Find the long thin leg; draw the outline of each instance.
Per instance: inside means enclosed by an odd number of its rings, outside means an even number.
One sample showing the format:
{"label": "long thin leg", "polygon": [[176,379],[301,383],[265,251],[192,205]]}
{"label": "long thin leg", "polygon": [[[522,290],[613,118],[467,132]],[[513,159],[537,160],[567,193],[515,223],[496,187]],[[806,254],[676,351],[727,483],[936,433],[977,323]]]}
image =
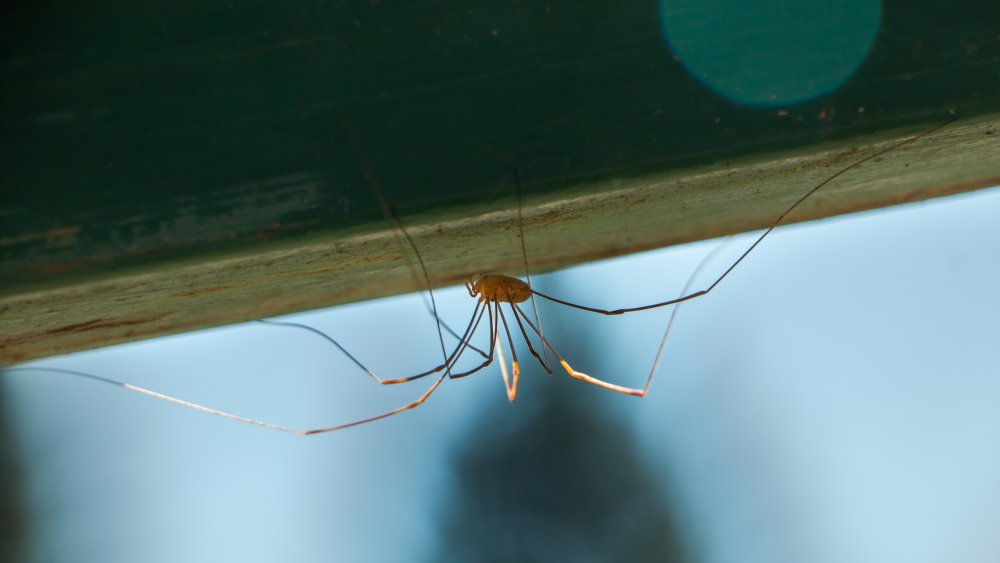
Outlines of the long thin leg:
{"label": "long thin leg", "polygon": [[445,362],[427,371],[411,376],[396,378],[383,378],[378,376],[359,361],[334,339],[321,330],[304,324],[262,319],[257,322],[274,326],[296,328],[311,332],[323,338],[334,345],[356,365],[377,382],[384,385],[402,383],[418,379],[445,369],[468,346],[468,338],[478,324],[477,313],[481,319],[480,305],[478,302],[463,336],[458,338],[459,342],[454,351],[447,357]]}
{"label": "long thin leg", "polygon": [[568,363],[554,348],[518,307],[515,314],[521,315],[535,334],[539,337],[542,345],[550,351],[556,358],[567,373],[572,377],[612,391],[640,397],[645,396],[648,389],[648,381],[647,388],[641,389],[628,387],[610,383],[591,376],[582,372],[579,372],[572,368]]}
{"label": "long thin leg", "polygon": [[416,407],[424,402],[448,375],[443,373],[417,400],[382,414],[349,423],[324,428],[303,430],[267,422],[235,414],[188,401],[138,386],[80,371],[57,368],[29,367],[12,367],[3,369],[10,372],[48,372],[76,376],[115,386],[161,400],[231,420],[254,425],[294,435],[303,436],[329,432],[363,424],[391,416]]}
{"label": "long thin leg", "polygon": [[739,264],[782,222],[787,215],[821,188],[848,171],[889,152],[893,151],[937,131],[955,121],[957,116],[947,121],[920,133],[906,140],[876,152],[841,169],[828,177],[803,195],[781,214],[716,280],[707,288],[678,298],[649,305],[611,310],[607,310],[579,305],[547,295],[532,289],[533,294],[557,303],[574,308],[591,312],[607,315],[617,315],[662,307],[687,301],[707,294],[715,288]]}
{"label": "long thin leg", "polygon": [[[469,376],[485,368],[493,362],[493,349],[490,347],[490,351],[482,362],[478,366],[466,371],[457,373],[453,372],[449,373],[449,378],[456,379]],[[479,316],[472,331],[465,336],[464,341],[466,346],[470,346],[471,339],[479,325],[483,315],[483,310],[490,310],[488,305],[480,311]],[[458,358],[456,356],[455,361],[456,363]],[[491,325],[491,335],[493,330]],[[492,320],[492,311],[490,317]],[[454,369],[454,362],[452,366]]]}
{"label": "long thin leg", "polygon": [[[518,204],[517,211],[519,234],[522,250],[522,255],[525,275],[527,284],[530,290],[531,286],[530,270],[528,264],[523,223],[523,195],[519,178],[519,170],[515,166],[513,173]],[[531,293],[531,301],[535,319],[540,333],[544,333],[534,293]],[[549,374],[552,373],[548,360],[547,350],[543,347],[544,360],[538,359]],[[539,356],[532,347],[529,339],[525,334],[525,339],[532,354],[537,358]],[[520,330],[524,333],[523,326]]]}
{"label": "long thin leg", "polygon": [[[470,345],[470,338],[481,321],[485,310],[490,307],[481,303],[477,303],[464,334],[460,337],[458,346],[446,359],[445,363],[431,370],[410,377],[391,379],[382,379],[366,367],[333,338],[316,328],[303,324],[264,320],[259,321],[265,324],[303,329],[311,332],[325,339],[336,347],[356,365],[377,382],[384,385],[411,381],[439,371],[446,370],[418,399],[390,411],[371,417],[335,426],[306,430],[302,430],[255,419],[220,410],[168,395],[142,387],[84,372],[59,368],[27,367],[6,368],[7,371],[40,372],[60,373],[84,378],[118,387],[164,401],[228,419],[300,436],[330,432],[363,424],[391,416],[416,407],[425,402],[446,377],[451,376],[451,367]],[[492,349],[485,362],[469,371],[453,375],[457,377],[463,377],[482,369],[492,362]],[[491,312],[491,324],[495,322],[495,318]],[[491,334],[495,334],[495,327],[491,326]]]}
{"label": "long thin leg", "polygon": [[[493,305],[487,302],[484,308],[489,315],[489,353],[485,361],[475,368],[466,372],[462,372],[457,374],[451,374],[450,378],[455,379],[468,376],[479,371],[492,363],[494,356],[494,341],[497,334],[497,328],[498,316],[495,314]],[[471,336],[465,340],[470,340]]]}
{"label": "long thin leg", "polygon": [[[261,321],[280,326],[291,326],[311,331],[325,338],[334,344],[357,365],[381,384],[401,383],[425,376],[436,371],[446,370],[417,400],[382,414],[340,425],[316,429],[302,430],[255,419],[224,411],[168,395],[142,387],[84,372],[59,368],[27,367],[4,368],[5,371],[40,372],[60,373],[84,378],[118,387],[164,401],[228,419],[295,435],[303,436],[329,432],[363,424],[391,416],[416,407],[425,402],[446,377],[450,376],[450,365],[457,361],[461,354],[468,345],[469,338],[483,317],[483,309],[478,303],[459,346],[447,360],[445,364],[425,373],[414,376],[392,380],[383,380],[366,368],[333,339],[321,331],[305,325],[272,321]],[[487,361],[472,370],[458,375],[459,377],[479,371],[492,361],[492,354]]]}
{"label": "long thin leg", "polygon": [[637,396],[643,396],[647,393],[645,389],[640,389],[609,383],[573,369],[568,363],[554,348],[540,332],[530,321],[520,309],[516,307],[515,314],[520,314],[535,334],[540,338],[542,345],[550,351],[556,358],[567,373],[574,378],[584,381],[612,391]]}
{"label": "long thin leg", "polygon": [[[408,382],[441,370],[445,369],[446,375],[451,376],[451,368],[458,360],[461,355],[468,347],[471,336],[475,331],[482,319],[482,311],[478,302],[469,323],[458,345],[451,355],[447,356],[445,363],[433,369],[423,373],[408,377],[384,380],[383,384],[394,384]],[[464,375],[467,375],[473,372],[469,372]],[[477,368],[474,372],[482,368]]]}
{"label": "long thin leg", "polygon": [[[445,347],[442,329],[437,310],[436,302],[428,273],[422,256],[419,252],[415,243],[397,215],[392,205],[386,202],[381,194],[378,184],[367,160],[363,159],[364,174],[373,188],[373,192],[379,200],[380,206],[390,217],[402,234],[417,258],[421,273],[430,298],[433,316],[437,320],[435,324],[439,338],[440,346],[445,366],[448,366],[447,353]],[[359,143],[356,148],[363,157]]]}
{"label": "long thin leg", "polygon": [[[681,305],[677,305],[671,313],[670,319],[659,349],[643,389],[634,388],[612,384],[573,369],[552,347],[548,342],[532,324],[523,311],[514,305],[515,313],[523,317],[525,321],[540,338],[545,346],[552,351],[568,374],[573,377],[612,391],[642,397],[648,392],[654,377],[669,335]],[[690,275],[681,293],[685,294],[706,265],[726,246],[726,241],[718,245],[701,260]]]}
{"label": "long thin leg", "polygon": [[[423,293],[420,294],[427,310],[441,325],[448,334],[457,340],[461,341],[462,339],[445,321],[437,316],[431,303]],[[488,353],[469,343],[467,347],[475,352],[485,359],[488,355]]]}
{"label": "long thin leg", "polygon": [[429,389],[416,400],[400,407],[378,415],[364,419],[345,424],[324,428],[308,430],[300,433],[303,435],[311,435],[325,433],[360,425],[382,419],[414,408],[425,402],[429,397],[449,374],[447,372],[437,378]]}
{"label": "long thin leg", "polygon": [[502,340],[499,334],[497,334],[494,341],[494,348],[500,368],[502,378],[509,401],[510,399],[509,372],[506,363],[506,358],[503,349]]}
{"label": "long thin leg", "polygon": [[[644,392],[649,390],[659,364],[662,358],[668,338],[671,333],[678,314],[682,304],[678,303],[673,309],[658,350],[653,362],[643,390]],[[733,238],[728,236],[726,240],[719,244],[701,260],[692,272],[681,292],[682,295],[687,293],[695,280],[707,264],[711,262]]]}
{"label": "long thin leg", "polygon": [[[56,368],[17,367],[4,369],[11,371],[53,372],[77,376],[112,385],[168,402],[232,420],[300,436],[324,433],[360,425],[391,416],[420,405],[434,392],[444,379],[450,375],[450,370],[438,377],[428,390],[415,401],[379,415],[335,426],[316,429],[302,430],[258,420],[198,404],[138,386],[79,371]],[[306,325],[268,321],[272,324],[294,326],[312,331],[330,340],[358,365],[381,384],[390,384],[408,381],[427,375],[432,372],[394,380],[382,380],[366,368],[331,338],[320,331]],[[448,359],[448,365],[455,363],[467,345],[469,338],[482,319],[484,309],[478,303],[469,324],[459,346]],[[488,360],[472,370],[456,376],[468,375],[487,366],[493,360],[491,355]],[[447,366],[440,366],[433,371],[439,371]]]}
{"label": "long thin leg", "polygon": [[[524,327],[519,315],[515,313],[514,317],[522,334],[525,342],[528,347],[529,351],[540,363],[547,373],[552,374],[552,369],[548,361],[547,349],[542,348],[545,355],[545,360],[542,359],[535,349]],[[516,303],[511,303],[511,307],[517,307]],[[539,332],[543,332],[539,324]]]}
{"label": "long thin leg", "polygon": [[[268,319],[258,319],[257,322],[270,325],[303,329],[319,335],[331,343],[363,370],[372,375],[365,366],[364,366],[333,338],[322,331],[306,324],[281,321],[276,321]],[[435,316],[443,329],[448,334],[456,340],[460,342],[462,339],[445,321]],[[435,315],[433,307],[427,297],[420,293],[428,312],[433,316]],[[467,347],[474,351],[482,357],[485,358],[488,354],[470,343]]]}
{"label": "long thin leg", "polygon": [[[534,332],[538,335],[544,346],[552,352],[569,375],[577,379],[617,392],[641,397],[645,396],[651,385],[668,337],[670,333],[680,306],[675,307],[671,314],[665,334],[644,387],[640,389],[610,383],[575,370],[567,363],[532,324],[523,311],[514,304],[515,314],[521,315]],[[700,261],[689,277],[681,293],[685,294],[689,289],[691,285],[706,265],[726,246],[725,242],[717,246]]]}
{"label": "long thin leg", "polygon": [[[433,315],[435,319],[439,319],[431,282],[425,264],[414,241],[403,225],[392,206],[383,195],[378,181],[358,137],[357,133],[339,101],[334,95],[335,102],[341,115],[341,125],[346,131],[348,140],[357,155],[361,165],[363,174],[367,181],[384,215],[392,220],[416,255],[422,276],[430,298]],[[436,321],[436,328],[438,333],[444,365],[448,364],[441,323]]]}
{"label": "long thin leg", "polygon": [[509,328],[498,301],[496,304],[496,310],[504,329],[511,352],[512,358],[512,364],[513,378],[511,384],[508,379],[508,374],[503,356],[500,335],[496,334],[495,345],[501,366],[501,371],[509,401],[514,402],[517,395],[519,380],[519,365],[516,354],[516,350],[510,333]]}
{"label": "long thin leg", "polygon": [[[372,418],[347,425],[307,432],[313,434],[335,430],[380,419],[417,406],[424,402],[450,373],[451,369],[444,343],[440,319],[437,312],[437,304],[424,260],[396,213],[385,197],[362,145],[357,132],[344,104],[338,96],[334,95],[329,98],[333,101],[336,112],[340,117],[340,125],[346,134],[347,140],[361,164],[361,170],[384,215],[391,218],[402,233],[417,257],[431,303],[432,314],[436,320],[435,324],[441,344],[441,355],[445,358],[444,365],[445,373],[416,401],[397,410]],[[332,80],[328,73],[323,73],[328,91],[336,93]],[[302,22],[296,22],[300,28]]]}

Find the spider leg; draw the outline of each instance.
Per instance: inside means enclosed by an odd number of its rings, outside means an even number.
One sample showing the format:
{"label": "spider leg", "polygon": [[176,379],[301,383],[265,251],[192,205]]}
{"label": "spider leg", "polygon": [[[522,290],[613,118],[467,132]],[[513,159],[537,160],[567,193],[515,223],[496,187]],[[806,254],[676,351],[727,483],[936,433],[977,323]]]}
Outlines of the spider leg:
{"label": "spider leg", "polygon": [[188,408],[228,419],[290,434],[304,436],[329,432],[363,424],[391,416],[416,407],[424,402],[448,375],[443,374],[435,380],[431,387],[420,396],[417,400],[382,414],[340,425],[317,429],[303,430],[272,423],[239,415],[199,404],[161,393],[142,387],[100,376],[80,371],[57,368],[35,367],[15,367],[4,369],[11,372],[21,371],[26,372],[48,372],[76,376],[119,387],[124,389]]}
{"label": "spider leg", "polygon": [[359,425],[391,416],[420,405],[432,394],[447,376],[462,377],[480,370],[492,361],[492,350],[486,361],[472,370],[458,374],[449,374],[449,369],[469,346],[469,339],[482,320],[484,312],[487,308],[477,303],[464,334],[455,350],[449,355],[445,363],[429,371],[405,378],[389,379],[380,378],[364,366],[335,340],[321,331],[304,324],[262,320],[266,324],[296,328],[307,330],[322,337],[336,346],[354,363],[379,383],[385,385],[410,381],[445,370],[424,393],[417,400],[387,412],[371,417],[336,426],[307,430],[302,430],[247,417],[196,403],[138,386],[85,372],[57,368],[35,367],[23,367],[5,368],[9,371],[42,372],[58,373],[80,377],[115,386],[161,400],[228,419],[299,436],[323,433]]}
{"label": "spider leg", "polygon": [[[492,350],[485,361],[474,369],[457,374],[450,373],[450,368],[458,359],[463,351],[468,348],[471,336],[482,320],[484,311],[489,309],[488,305],[481,308],[481,303],[477,303],[468,327],[460,340],[460,345],[448,358],[445,364],[437,368],[437,371],[447,368],[445,373],[439,376],[429,388],[416,400],[397,408],[378,415],[340,425],[297,432],[302,435],[311,435],[330,432],[364,424],[392,416],[414,408],[424,403],[446,378],[458,378],[467,376],[484,368],[492,362]],[[413,380],[409,378],[396,381],[386,380],[385,383],[392,383]],[[491,321],[496,322],[491,312]],[[491,325],[491,333],[495,332]]]}
{"label": "spider leg", "polygon": [[[400,378],[380,380],[379,383],[384,384],[394,384],[403,383],[424,377],[430,374],[438,372],[444,369],[447,375],[454,377],[450,372],[451,367],[457,362],[459,358],[469,346],[470,338],[479,324],[482,318],[482,312],[481,305],[477,303],[466,329],[457,346],[453,352],[447,356],[444,363],[430,370],[411,376]],[[467,375],[473,372],[468,372],[460,375]]]}
{"label": "spider leg", "polygon": [[[485,357],[484,361],[477,366],[467,371],[456,373],[453,372],[449,374],[449,378],[456,379],[466,377],[475,373],[490,365],[493,361],[493,350],[491,347],[489,352]],[[471,347],[471,339],[479,325],[485,311],[490,309],[488,305],[479,311],[479,317],[476,321],[472,331],[468,331],[464,337],[465,346]],[[491,310],[491,319],[493,318]],[[491,325],[491,334],[493,329]],[[457,363],[457,356],[455,360]]]}
{"label": "spider leg", "polygon": [[[659,346],[644,387],[644,391],[648,391],[664,353],[665,348],[682,304],[677,304],[671,312],[670,317]],[[694,281],[703,269],[732,240],[732,235],[714,248],[701,260],[692,272],[681,292],[682,295],[687,293]]]}
{"label": "spider leg", "polygon": [[[529,320],[525,315],[524,320],[539,338],[543,346],[551,352],[559,362],[566,372],[572,377],[612,391],[635,396],[643,396],[647,393],[647,388],[640,389],[628,387],[610,383],[575,370],[568,363],[554,348],[535,326]],[[524,316],[524,313],[519,309],[515,309],[515,313]]]}
{"label": "spider leg", "polygon": [[[558,353],[518,307],[514,306],[515,313],[522,317],[532,330],[538,336],[545,347],[553,353],[570,376],[612,391],[642,397],[648,392],[663,354],[668,339],[681,306],[677,304],[671,312],[671,316],[645,384],[641,389],[617,385],[599,379],[573,369]],[[690,287],[706,265],[725,247],[732,237],[728,237],[726,241],[718,245],[701,260],[692,272],[681,292],[683,296],[689,291]]]}
{"label": "spider leg", "polygon": [[392,416],[414,408],[424,403],[449,374],[445,373],[438,377],[430,387],[417,400],[387,412],[371,417],[335,426],[296,432],[301,435],[312,435],[330,432],[364,424]]}
{"label": "spider leg", "polygon": [[468,338],[478,324],[477,315],[481,318],[480,304],[477,303],[463,336],[459,338],[459,343],[451,354],[447,356],[445,362],[429,370],[410,376],[395,378],[386,378],[380,377],[364,365],[333,338],[324,332],[314,327],[299,323],[267,320],[263,319],[257,322],[274,326],[295,328],[305,330],[317,335],[333,344],[357,366],[378,383],[384,385],[403,383],[415,380],[441,371],[452,365],[466,348],[470,346]]}
{"label": "spider leg", "polygon": [[800,197],[777,218],[721,275],[706,288],[674,299],[643,306],[608,310],[580,305],[553,297],[531,289],[532,294],[569,307],[610,316],[652,309],[680,303],[708,294],[726,278],[770,233],[782,223],[786,216],[816,192],[843,174],[863,164],[918,140],[937,131],[954,122],[958,117],[953,117],[947,121],[888,147],[877,151],[837,171],[829,176]]}
{"label": "spider leg", "polygon": [[497,302],[496,307],[498,315],[502,323],[512,355],[512,369],[513,373],[512,384],[508,379],[508,373],[506,367],[506,363],[503,357],[503,351],[500,336],[498,333],[495,338],[495,346],[500,362],[502,375],[509,402],[514,402],[516,398],[519,381],[519,364],[517,358],[515,349],[508,325],[504,316],[499,302]]}
{"label": "spider leg", "polygon": [[[428,313],[435,317],[437,321],[445,330],[449,335],[459,341],[463,340],[446,322],[438,317],[426,296],[422,293],[420,293]],[[471,343],[467,346],[481,356],[481,357],[486,358],[488,354]]]}
{"label": "spider leg", "polygon": [[[542,359],[533,346],[529,337],[525,330],[520,318],[525,313],[520,310],[516,303],[511,303],[511,308],[517,308],[518,312],[514,316],[515,319],[531,354],[537,359],[548,374],[552,375],[552,369],[548,361],[547,349],[543,348],[543,352],[545,355],[545,360]],[[539,332],[542,332],[541,327],[539,322]]]}
{"label": "spider leg", "polygon": [[[518,204],[517,210],[518,218],[519,237],[521,244],[523,263],[527,286],[531,287],[530,269],[528,266],[528,262],[523,222],[523,195],[519,177],[519,170],[515,166],[513,173]],[[545,370],[551,375],[552,370],[549,364],[549,360],[547,351],[543,346],[543,352],[545,359],[538,358],[538,354],[533,348],[526,334],[525,339],[531,352],[540,362]],[[540,333],[544,333],[534,293],[531,293],[531,302],[535,319]],[[517,306],[512,301],[511,306]],[[525,330],[521,327],[522,335]],[[515,313],[515,319],[519,318]]]}

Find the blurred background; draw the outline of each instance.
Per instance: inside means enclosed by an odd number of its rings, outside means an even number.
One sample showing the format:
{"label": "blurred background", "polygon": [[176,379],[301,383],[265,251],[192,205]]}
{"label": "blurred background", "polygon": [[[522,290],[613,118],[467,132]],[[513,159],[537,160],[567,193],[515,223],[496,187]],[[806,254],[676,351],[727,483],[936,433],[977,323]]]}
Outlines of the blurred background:
{"label": "blurred background", "polygon": [[[447,381],[423,406],[395,417],[331,434],[300,438],[236,423],[96,383],[56,374],[3,374],[5,555],[29,561],[530,561],[867,562],[995,561],[1000,555],[996,525],[1000,511],[1000,375],[996,326],[1000,281],[1000,193],[995,189],[779,229],[711,294],[683,306],[651,392],[644,400],[608,392],[557,373],[549,377],[520,350],[525,369],[518,401],[508,405],[496,365],[466,379]],[[53,358],[31,364],[90,371],[259,419],[306,428],[341,423],[380,412],[417,398],[430,381],[380,388],[323,340],[302,331],[249,324]],[[286,317],[324,329],[380,375],[416,373],[441,361],[436,331],[420,297],[411,295]],[[670,312],[664,310],[610,318],[539,303],[546,334],[577,368],[621,384],[642,386]],[[716,240],[602,262],[532,279],[540,290],[592,306],[626,306],[674,296]],[[454,327],[464,326],[473,304],[463,288],[435,292],[442,315]],[[752,239],[742,235],[706,268],[701,281],[711,281]]]}

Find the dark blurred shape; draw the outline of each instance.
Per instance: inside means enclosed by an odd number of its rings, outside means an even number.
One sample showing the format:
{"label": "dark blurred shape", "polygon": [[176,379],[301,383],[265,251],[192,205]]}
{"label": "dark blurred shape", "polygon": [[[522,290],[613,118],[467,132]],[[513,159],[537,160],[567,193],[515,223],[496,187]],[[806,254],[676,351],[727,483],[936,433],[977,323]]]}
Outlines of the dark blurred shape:
{"label": "dark blurred shape", "polygon": [[[439,552],[432,561],[491,562],[520,562],[687,561],[661,478],[645,468],[629,431],[606,408],[615,402],[600,400],[605,391],[571,379],[560,371],[552,378],[544,377],[539,369],[528,369],[521,379],[522,389],[516,405],[488,412],[476,429],[472,428],[454,463],[457,481],[441,527]],[[559,338],[558,319],[546,318],[546,333],[564,356],[584,368],[587,337]]]}
{"label": "dark blurred shape", "polygon": [[[23,561],[25,554],[25,541],[26,530],[23,500],[20,487],[22,483],[20,465],[17,454],[20,450],[15,442],[9,425],[4,394],[4,387],[0,384],[0,524],[0,561]],[[0,377],[4,373],[0,369]]]}

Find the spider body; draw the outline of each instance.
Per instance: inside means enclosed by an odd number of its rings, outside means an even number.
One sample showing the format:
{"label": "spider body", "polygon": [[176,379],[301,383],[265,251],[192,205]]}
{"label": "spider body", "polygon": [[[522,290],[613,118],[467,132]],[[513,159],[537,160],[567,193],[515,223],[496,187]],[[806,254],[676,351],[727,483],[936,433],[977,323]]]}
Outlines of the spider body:
{"label": "spider body", "polygon": [[[802,195],[782,213],[706,289],[690,292],[692,283],[722,245],[704,257],[691,274],[679,297],[651,304],[615,309],[604,309],[577,304],[541,293],[531,287],[524,240],[519,177],[514,169],[514,183],[518,193],[518,224],[527,281],[501,274],[475,274],[464,284],[471,298],[478,298],[465,330],[461,335],[445,325],[438,316],[432,292],[430,300],[431,313],[436,320],[443,362],[435,367],[413,375],[390,378],[381,377],[366,367],[329,335],[310,326],[297,323],[261,320],[266,324],[296,328],[312,332],[334,345],[374,381],[382,385],[401,384],[434,375],[432,384],[416,400],[381,414],[334,426],[303,430],[262,421],[194,403],[137,386],[74,370],[38,367],[13,368],[22,371],[44,371],[62,373],[98,381],[207,413],[296,435],[312,435],[330,432],[364,424],[392,416],[423,404],[445,379],[458,379],[474,374],[493,363],[496,355],[509,401],[514,401],[517,394],[520,370],[510,326],[514,325],[522,336],[529,352],[547,372],[553,373],[547,354],[552,355],[570,377],[614,392],[641,397],[647,394],[660,361],[678,310],[673,309],[645,383],[643,387],[629,387],[608,382],[576,370],[559,354],[543,334],[536,310],[534,323],[518,305],[536,296],[575,309],[611,316],[677,305],[709,293],[729,275],[794,209],[820,189],[848,171],[939,130],[952,122],[955,118],[872,153],[833,173]],[[382,195],[366,160],[362,158],[365,174],[388,217],[395,223],[416,255],[428,290],[430,286],[429,276],[414,242]],[[485,350],[474,347],[470,341],[485,318],[488,325],[489,336]],[[469,349],[480,355],[484,360],[470,369],[457,368],[458,361]],[[458,342],[449,354],[445,347],[443,333],[446,329]],[[502,347],[505,340],[512,357],[509,371]],[[508,304],[511,323],[501,307],[504,303]],[[363,156],[364,152],[355,139],[355,152]]]}
{"label": "spider body", "polygon": [[479,297],[479,303],[497,303],[501,302],[512,303],[519,303],[529,300],[532,294],[530,286],[520,279],[500,274],[490,274],[486,275],[475,274],[465,283],[471,297]]}

